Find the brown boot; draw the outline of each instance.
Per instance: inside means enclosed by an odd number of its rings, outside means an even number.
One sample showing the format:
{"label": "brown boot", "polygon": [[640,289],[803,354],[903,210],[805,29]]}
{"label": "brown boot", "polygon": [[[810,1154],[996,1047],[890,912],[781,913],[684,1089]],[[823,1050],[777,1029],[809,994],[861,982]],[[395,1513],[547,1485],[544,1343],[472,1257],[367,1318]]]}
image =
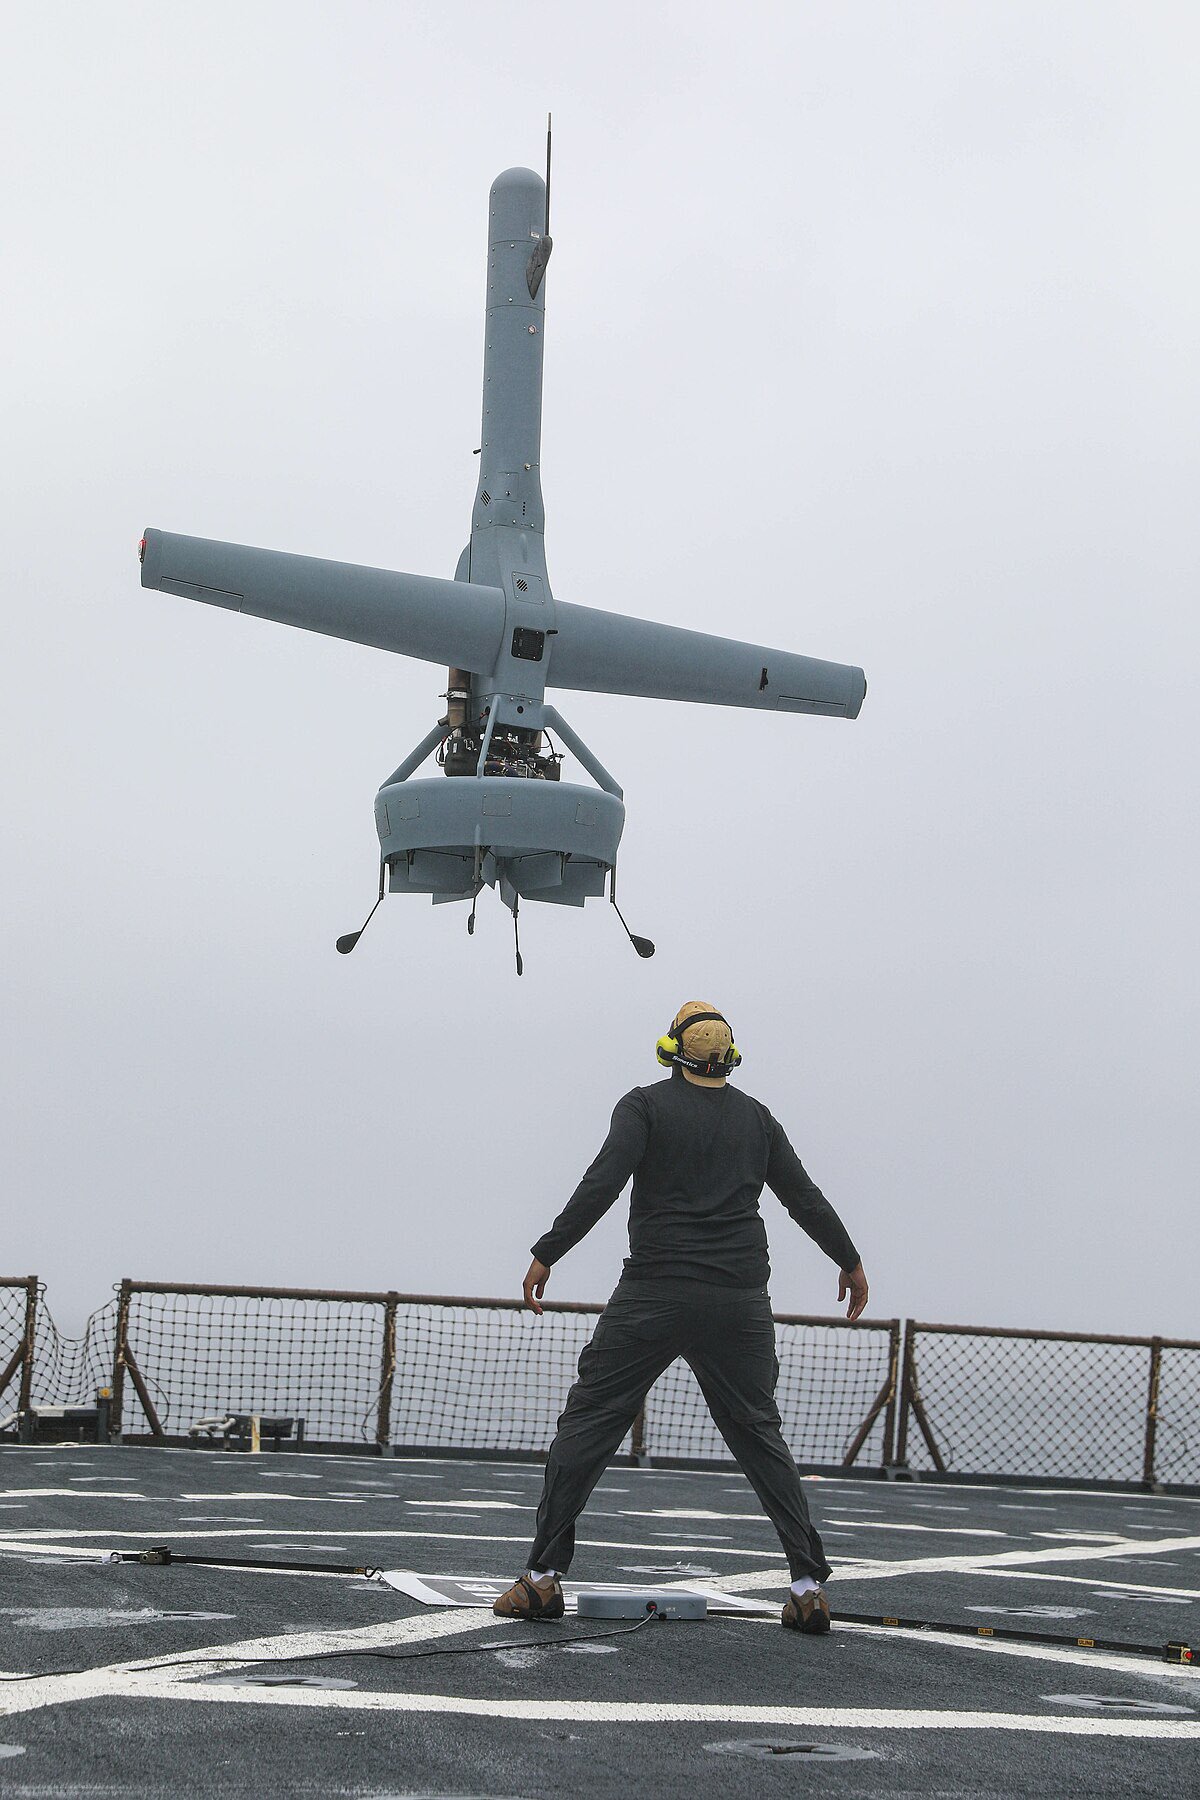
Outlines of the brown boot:
{"label": "brown boot", "polygon": [[831,1628],[830,1610],[824,1590],[818,1586],[816,1590],[808,1592],[798,1599],[794,1594],[790,1595],[781,1615],[781,1622],[784,1627],[810,1635],[820,1635],[828,1633]]}
{"label": "brown boot", "polygon": [[563,1592],[559,1579],[553,1575],[535,1583],[526,1573],[520,1577],[511,1588],[496,1600],[493,1607],[494,1613],[502,1617],[523,1619],[527,1621],[548,1621],[560,1619],[564,1616]]}

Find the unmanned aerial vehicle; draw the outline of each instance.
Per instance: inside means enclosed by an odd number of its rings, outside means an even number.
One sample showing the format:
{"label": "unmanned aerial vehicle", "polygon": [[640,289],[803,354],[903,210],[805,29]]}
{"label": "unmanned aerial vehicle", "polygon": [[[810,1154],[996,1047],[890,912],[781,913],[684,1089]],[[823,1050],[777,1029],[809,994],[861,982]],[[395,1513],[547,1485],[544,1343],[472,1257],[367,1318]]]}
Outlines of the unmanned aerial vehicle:
{"label": "unmanned aerial vehicle", "polygon": [[[625,816],[621,787],[545,696],[548,687],[854,719],[867,691],[861,669],[618,614],[555,598],[545,562],[540,452],[546,274],[549,258],[549,139],[546,177],[521,167],[499,174],[489,196],[482,434],[470,537],[450,581],[146,529],[140,545],[142,586],[448,666],[445,712],[381,786],[374,802],[380,853],[379,892],[429,894],[435,902],[470,901],[469,931],[481,889],[494,886],[516,921],[521,900],[580,906],[607,890],[616,908],[616,859]],[[571,751],[595,786],[561,780],[562,749]],[[441,775],[413,778],[432,754]],[[337,940],[343,954],[353,949],[364,928]],[[652,955],[653,944],[628,933],[640,955]]]}

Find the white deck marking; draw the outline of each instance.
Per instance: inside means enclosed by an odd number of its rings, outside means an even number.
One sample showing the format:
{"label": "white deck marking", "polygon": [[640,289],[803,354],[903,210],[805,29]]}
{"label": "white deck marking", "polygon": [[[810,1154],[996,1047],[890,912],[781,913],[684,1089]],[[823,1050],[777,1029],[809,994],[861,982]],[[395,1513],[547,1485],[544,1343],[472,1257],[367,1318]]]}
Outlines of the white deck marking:
{"label": "white deck marking", "polygon": [[630,1518],[691,1521],[713,1521],[730,1520],[757,1523],[766,1522],[762,1513],[735,1512],[695,1509],[658,1508],[647,1510],[626,1509],[615,1515]]}
{"label": "white deck marking", "polygon": [[[1194,1589],[1129,1582],[1122,1580],[1120,1584],[1123,1593],[1178,1597],[1189,1599],[1200,1599],[1200,1589]],[[1094,1591],[1098,1588],[1111,1587],[1112,1577],[1100,1576],[1081,1577],[1030,1571],[1026,1578],[1030,1580],[1082,1586]],[[1022,1578],[1020,1571],[979,1569],[976,1573],[1010,1580]]]}
{"label": "white deck marking", "polygon": [[1200,1546],[1200,1537],[1158,1539],[1154,1541],[1118,1539],[1098,1544],[1092,1541],[1035,1549],[1029,1548],[972,1555],[914,1558],[888,1562],[857,1559],[853,1564],[838,1568],[836,1580],[875,1580],[925,1572],[967,1572],[979,1570],[1021,1570],[1058,1562],[1080,1563],[1108,1560],[1118,1554],[1136,1552],[1139,1558],[1161,1551],[1177,1551]]}
{"label": "white deck marking", "polygon": [[[251,1501],[257,1504],[276,1502],[283,1504],[326,1504],[331,1502],[331,1497],[326,1495],[283,1493],[275,1494],[258,1490],[249,1491],[185,1493],[174,1496],[162,1496],[163,1502],[202,1502],[211,1504],[215,1500],[223,1502],[242,1502]],[[343,1505],[366,1505],[365,1500],[357,1497],[351,1500],[341,1499],[336,1503]]]}
{"label": "white deck marking", "polygon": [[[507,1622],[468,1608],[442,1614],[423,1614],[366,1627],[282,1634],[209,1646],[179,1655],[144,1656],[97,1668],[81,1675],[53,1676],[19,1684],[0,1684],[0,1717],[94,1696],[96,1692],[121,1693],[125,1698],[142,1691],[142,1683],[159,1681],[164,1697],[173,1697],[177,1683],[184,1687],[196,1677],[237,1662],[255,1658],[274,1659],[351,1648],[388,1648],[498,1627]],[[164,1665],[171,1665],[171,1678],[163,1683]],[[95,1686],[116,1681],[118,1687]],[[149,1675],[133,1672],[148,1669]]]}
{"label": "white deck marking", "polygon": [[934,1533],[940,1535],[958,1535],[975,1537],[1011,1539],[1013,1534],[1001,1530],[989,1528],[970,1528],[919,1523],[900,1523],[861,1518],[835,1518],[831,1515],[828,1523],[838,1526],[854,1526],[866,1529],[880,1529],[907,1532]]}
{"label": "white deck marking", "polygon": [[125,1490],[99,1491],[92,1489],[83,1490],[73,1487],[40,1487],[36,1488],[16,1488],[0,1490],[0,1494],[8,1500],[18,1497],[34,1498],[51,1497],[64,1497],[76,1499],[103,1500],[110,1499],[130,1501],[152,1501],[159,1497],[136,1492],[132,1493]]}
{"label": "white deck marking", "polygon": [[1035,1538],[1051,1540],[1072,1540],[1081,1542],[1110,1543],[1121,1541],[1136,1541],[1126,1539],[1124,1532],[1104,1531],[1097,1531],[1075,1528],[1057,1528],[1053,1530],[1032,1530],[1029,1535]]}
{"label": "white deck marking", "polygon": [[479,1510],[507,1510],[530,1511],[528,1502],[512,1500],[487,1500],[479,1499],[457,1500],[412,1498],[402,1503],[411,1507],[443,1509],[452,1511],[473,1512]]}
{"label": "white deck marking", "polygon": [[545,1698],[499,1700],[438,1694],[244,1687],[99,1670],[90,1676],[58,1678],[60,1689],[70,1685],[72,1692],[46,1693],[55,1678],[29,1683],[17,1704],[4,1709],[13,1713],[72,1700],[103,1698],[142,1699],[364,1712],[437,1714],[544,1722],[656,1725],[667,1723],[758,1725],[781,1729],[915,1731],[996,1731],[1044,1735],[1200,1742],[1200,1721],[1174,1719],[892,1709],[565,1700]]}
{"label": "white deck marking", "polygon": [[[838,1587],[847,1582],[884,1580],[912,1574],[959,1572],[975,1572],[1021,1576],[1054,1562],[1082,1563],[1117,1559],[1115,1552],[1139,1551],[1138,1560],[1162,1550],[1175,1551],[1200,1547],[1200,1538],[1166,1538],[1153,1543],[1124,1539],[1112,1544],[1066,1546],[953,1556],[935,1556],[892,1561],[857,1559],[839,1565],[832,1580]],[[736,1573],[716,1578],[715,1584],[726,1591],[752,1591],[757,1587],[773,1586],[789,1580],[782,1566],[772,1566],[758,1572]]]}
{"label": "white deck marking", "polygon": [[[301,1535],[310,1538],[344,1539],[373,1541],[389,1539],[529,1546],[529,1531],[511,1535],[404,1529],[386,1526],[375,1530],[322,1530],[297,1526],[275,1525],[274,1530],[278,1536]],[[123,1540],[144,1543],[146,1533],[105,1526],[93,1529],[48,1527],[10,1533],[0,1530],[0,1554],[6,1550],[44,1553],[72,1538],[85,1537],[94,1540],[102,1535],[114,1548]],[[657,1552],[669,1549],[686,1554],[703,1553],[759,1561],[765,1554],[764,1548],[746,1549],[719,1544],[674,1541],[674,1534],[666,1534],[671,1543],[577,1538],[578,1547]],[[258,1534],[249,1527],[194,1530],[190,1521],[171,1528],[171,1535],[178,1540],[244,1539]]]}

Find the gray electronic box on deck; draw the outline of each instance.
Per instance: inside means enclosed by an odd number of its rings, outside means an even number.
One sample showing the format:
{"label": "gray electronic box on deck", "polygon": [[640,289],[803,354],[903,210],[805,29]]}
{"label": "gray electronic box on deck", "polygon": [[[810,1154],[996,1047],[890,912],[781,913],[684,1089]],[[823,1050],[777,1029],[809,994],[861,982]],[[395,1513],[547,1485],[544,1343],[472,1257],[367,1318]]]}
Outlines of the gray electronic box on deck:
{"label": "gray electronic box on deck", "polygon": [[707,1612],[707,1602],[702,1595],[675,1590],[648,1590],[629,1592],[580,1592],[577,1598],[577,1616],[614,1619],[641,1618],[652,1612],[669,1619],[703,1619]]}

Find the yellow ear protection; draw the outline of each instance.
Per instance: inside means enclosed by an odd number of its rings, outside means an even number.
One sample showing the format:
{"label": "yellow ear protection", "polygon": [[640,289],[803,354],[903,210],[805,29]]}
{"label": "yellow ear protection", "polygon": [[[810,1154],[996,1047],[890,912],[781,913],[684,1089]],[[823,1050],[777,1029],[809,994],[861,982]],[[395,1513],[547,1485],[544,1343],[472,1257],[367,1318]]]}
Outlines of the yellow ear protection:
{"label": "yellow ear protection", "polygon": [[656,1049],[657,1061],[664,1066],[679,1066],[701,1076],[711,1078],[725,1076],[742,1062],[741,1053],[732,1042],[728,1050],[718,1057],[710,1058],[691,1057],[686,1054],[682,1042],[684,1033],[693,1026],[703,1022],[718,1021],[729,1026],[724,1016],[716,1012],[703,1012],[690,1015],[667,1034],[657,1040]]}

